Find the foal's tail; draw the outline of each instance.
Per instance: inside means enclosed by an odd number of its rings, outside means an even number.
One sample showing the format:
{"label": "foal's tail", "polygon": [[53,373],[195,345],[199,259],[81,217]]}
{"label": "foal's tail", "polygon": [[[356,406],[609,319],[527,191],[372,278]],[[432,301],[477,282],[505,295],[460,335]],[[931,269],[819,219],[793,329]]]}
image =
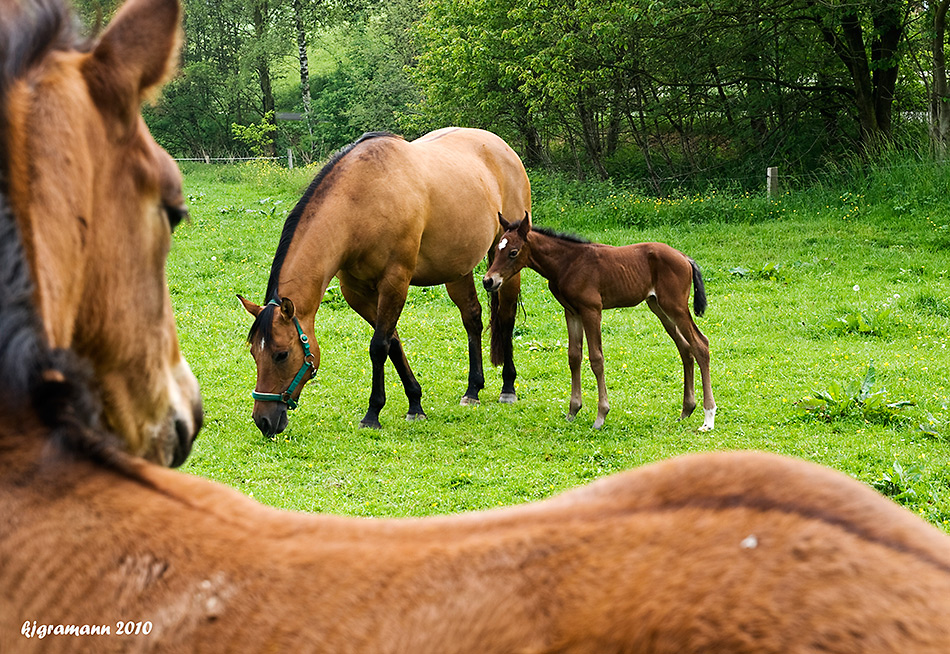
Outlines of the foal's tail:
{"label": "foal's tail", "polygon": [[694,260],[690,258],[688,259],[692,269],[692,273],[694,292],[694,312],[696,316],[702,316],[707,308],[707,298],[701,272],[698,266]]}

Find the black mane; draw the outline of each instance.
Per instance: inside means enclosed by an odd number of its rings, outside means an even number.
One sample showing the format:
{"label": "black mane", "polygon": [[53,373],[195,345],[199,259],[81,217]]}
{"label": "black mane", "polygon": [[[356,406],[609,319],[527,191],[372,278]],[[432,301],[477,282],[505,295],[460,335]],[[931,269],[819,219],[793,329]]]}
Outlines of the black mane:
{"label": "black mane", "polygon": [[118,439],[104,430],[101,423],[101,405],[89,366],[71,351],[49,348],[41,322],[34,309],[33,286],[29,265],[25,256],[17,224],[9,209],[4,195],[0,192],[0,335],[0,408],[13,425],[18,421],[15,416],[21,416],[30,411],[51,430],[51,437],[59,446],[60,451],[73,453],[102,463],[130,475],[127,461],[120,449]]}
{"label": "black mane", "polygon": [[[310,184],[285,221],[271,268],[264,299],[265,304],[272,300],[279,301],[278,283],[281,269],[305,208],[320,193],[325,193],[330,185],[323,185],[326,179],[338,163],[358,145],[368,140],[381,137],[401,138],[389,132],[367,132],[355,141],[336,152],[324,166]],[[256,336],[266,340],[270,337],[274,305],[266,305],[252,325],[248,335],[248,343]]]}
{"label": "black mane", "polygon": [[6,95],[13,82],[34,66],[51,52],[58,50],[83,49],[87,47],[79,38],[72,14],[60,0],[27,0],[21,3],[14,0],[0,0],[0,190],[4,190],[9,154],[6,150]]}
{"label": "black mane", "polygon": [[549,228],[533,225],[532,224],[531,231],[540,233],[540,234],[561,240],[581,244],[590,244],[591,241],[577,235],[566,233],[557,232]]}

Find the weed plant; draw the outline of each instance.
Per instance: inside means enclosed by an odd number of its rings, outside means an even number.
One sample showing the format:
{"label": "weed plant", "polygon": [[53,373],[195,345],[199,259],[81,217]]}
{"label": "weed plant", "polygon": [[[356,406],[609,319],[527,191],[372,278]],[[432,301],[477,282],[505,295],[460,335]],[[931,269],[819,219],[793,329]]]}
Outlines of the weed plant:
{"label": "weed plant", "polygon": [[[405,422],[406,401],[393,369],[387,366],[387,401],[381,432],[358,429],[370,391],[369,328],[332,288],[316,317],[316,336],[323,354],[317,378],[307,385],[285,433],[264,439],[250,420],[255,371],[244,340],[251,320],[234,297],[238,292],[260,302],[284,218],[316,171],[259,164],[224,166],[191,165],[184,170],[192,220],[177,229],[168,272],[183,350],[202,385],[207,422],[184,469],[217,480],[278,507],[366,516],[400,516],[455,512],[536,500],[614,472],[687,452],[755,448],[798,457],[839,469],[893,497],[937,526],[950,531],[950,353],[947,348],[950,331],[950,213],[944,208],[950,176],[942,166],[906,175],[894,170],[865,170],[778,196],[722,190],[657,199],[628,184],[576,181],[532,170],[535,223],[607,243],[667,242],[697,260],[703,272],[710,306],[698,323],[711,342],[712,380],[719,409],[715,431],[700,434],[701,415],[679,422],[683,372],[674,346],[647,307],[606,311],[603,324],[606,377],[612,410],[602,431],[591,430],[597,390],[586,363],[583,377],[585,406],[574,423],[564,421],[570,389],[563,311],[538,275],[526,269],[515,341],[519,402],[499,405],[500,371],[488,365],[485,337],[486,385],[480,407],[459,407],[467,374],[466,340],[458,313],[443,288],[412,288],[399,325],[407,355],[422,385],[428,421]],[[847,400],[849,379],[865,382],[872,361],[875,374],[863,407],[879,389],[913,405],[895,409],[903,419],[881,420],[863,410],[803,420],[798,399],[839,384]],[[827,322],[856,313],[882,330],[829,329]],[[860,313],[879,310],[890,299],[884,317]]]}

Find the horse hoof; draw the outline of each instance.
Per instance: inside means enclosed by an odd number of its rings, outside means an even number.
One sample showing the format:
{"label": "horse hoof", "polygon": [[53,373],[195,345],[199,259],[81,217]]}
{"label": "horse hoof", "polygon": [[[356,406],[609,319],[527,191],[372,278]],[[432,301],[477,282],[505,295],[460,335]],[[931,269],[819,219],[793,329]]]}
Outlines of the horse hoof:
{"label": "horse hoof", "polygon": [[714,427],[705,424],[700,427],[698,431],[701,432],[705,432],[712,431]]}
{"label": "horse hoof", "polygon": [[406,420],[409,421],[425,420],[427,418],[426,414],[422,413],[410,413],[406,415]]}
{"label": "horse hoof", "polygon": [[604,424],[605,421],[602,419],[598,419],[593,423],[592,428],[598,430],[602,428]]}
{"label": "horse hoof", "polygon": [[360,428],[373,429],[380,430],[382,427],[378,420],[372,420],[362,419],[359,424]]}
{"label": "horse hoof", "polygon": [[514,393],[502,393],[499,398],[499,403],[508,404],[514,404],[517,400],[517,395]]}
{"label": "horse hoof", "polygon": [[480,404],[480,399],[467,396],[463,396],[460,401],[460,406],[476,406]]}

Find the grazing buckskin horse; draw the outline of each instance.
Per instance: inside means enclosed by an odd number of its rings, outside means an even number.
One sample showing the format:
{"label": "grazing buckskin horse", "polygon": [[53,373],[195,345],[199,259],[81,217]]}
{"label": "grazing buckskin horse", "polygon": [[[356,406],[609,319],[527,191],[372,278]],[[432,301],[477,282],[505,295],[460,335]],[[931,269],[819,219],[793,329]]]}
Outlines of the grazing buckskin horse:
{"label": "grazing buckskin horse", "polygon": [[643,243],[618,247],[598,244],[531,226],[529,216],[509,224],[500,213],[498,219],[504,230],[495,258],[482,280],[487,290],[496,292],[526,265],[548,279],[551,292],[565,310],[569,341],[568,357],[571,374],[571,395],[568,419],[572,421],[582,406],[581,371],[583,340],[587,337],[590,365],[598,384],[598,412],[593,428],[601,428],[609,409],[605,380],[600,318],[604,309],[635,306],[644,301],[659,319],[678,349],[684,368],[684,392],[681,419],[687,418],[695,410],[694,363],[700,368],[703,388],[704,421],[700,431],[713,430],[716,408],[710,381],[708,340],[696,326],[689,311],[690,286],[694,288],[694,312],[700,317],[706,309],[706,296],[700,270],[693,260],[670,246],[660,243]]}
{"label": "grazing buckskin horse", "polygon": [[90,360],[103,397],[106,422],[132,452],[164,465],[178,465],[186,459],[201,423],[201,402],[197,383],[180,351],[164,271],[171,230],[185,213],[179,171],[169,156],[154,142],[138,112],[143,98],[158,88],[177,55],[179,10],[176,1],[144,0],[129,3],[116,17],[108,30],[92,44],[80,43],[73,32],[71,15],[54,1],[0,0],[0,190],[5,192],[18,221],[35,284],[34,301],[50,346],[71,349]]}
{"label": "grazing buckskin horse", "polygon": [[115,450],[97,422],[97,407],[75,355],[47,348],[32,302],[27,265],[0,197],[0,483],[0,652],[262,652],[462,654],[558,653],[775,654],[945,654],[950,646],[950,537],[848,476],[804,462],[758,453],[693,454],[617,475],[539,503],[453,516],[418,519],[362,519],[295,513],[264,507],[230,488],[151,464]]}
{"label": "grazing buckskin horse", "polygon": [[[494,214],[506,206],[520,215],[530,211],[530,184],[520,159],[503,140],[488,131],[447,127],[409,142],[389,133],[370,133],[336,154],[320,172],[286,220],[270,273],[263,307],[238,296],[246,309],[255,319],[247,339],[258,370],[252,418],[265,436],[282,432],[288,423],[287,410],[296,407],[303,385],[315,375],[321,358],[314,334],[314,318],[331,279],[337,275],[345,301],[374,328],[369,349],[372,366],[372,390],[361,426],[379,428],[379,413],[385,403],[384,365],[388,355],[402,381],[409,403],[407,419],[424,418],[420,387],[407,361],[396,328],[410,285],[426,286],[443,284],[460,311],[468,337],[469,378],[461,404],[475,404],[484,385],[481,348],[481,311],[471,270],[493,250],[501,231]],[[500,401],[513,403],[515,374],[511,342],[520,288],[517,277],[509,290],[493,296],[491,304],[492,363],[503,365]]]}

